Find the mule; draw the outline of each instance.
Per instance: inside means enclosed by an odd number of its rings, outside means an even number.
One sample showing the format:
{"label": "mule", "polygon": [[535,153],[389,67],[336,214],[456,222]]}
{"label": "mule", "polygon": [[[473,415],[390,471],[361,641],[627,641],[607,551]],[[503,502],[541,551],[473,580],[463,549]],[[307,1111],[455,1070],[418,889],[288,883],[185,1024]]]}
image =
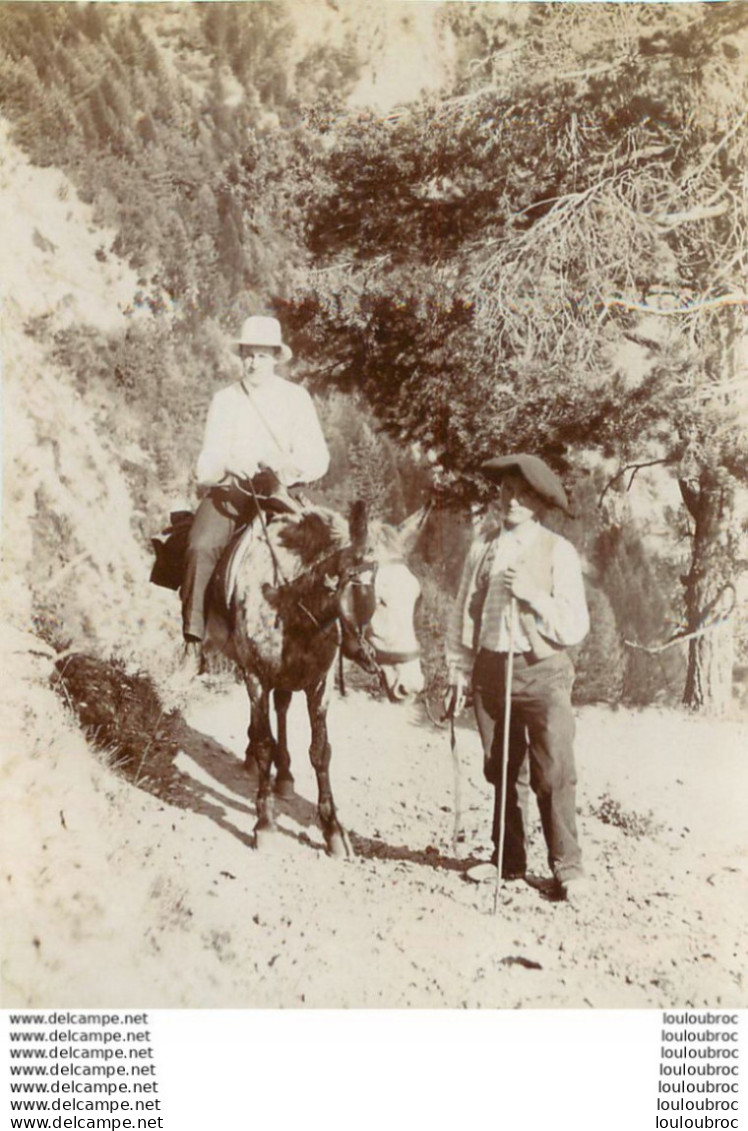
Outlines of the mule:
{"label": "mule", "polygon": [[[423,522],[423,512],[417,512],[398,527],[368,523],[364,505],[355,504],[349,524],[328,508],[310,507],[300,514],[280,516],[268,524],[255,522],[241,538],[233,553],[233,566],[227,578],[231,654],[241,668],[251,704],[246,761],[258,771],[255,836],[258,848],[275,830],[273,793],[288,797],[294,792],[287,738],[286,716],[293,692],[305,692],[311,731],[309,754],[318,784],[318,815],[327,850],[332,855],[351,854],[350,842],[338,819],[330,781],[331,750],[327,727],[327,713],[338,649],[369,672],[377,672],[392,701],[410,697],[424,687],[413,617],[421,586],[405,562]],[[277,738],[273,737],[270,714],[272,694],[277,715]]]}

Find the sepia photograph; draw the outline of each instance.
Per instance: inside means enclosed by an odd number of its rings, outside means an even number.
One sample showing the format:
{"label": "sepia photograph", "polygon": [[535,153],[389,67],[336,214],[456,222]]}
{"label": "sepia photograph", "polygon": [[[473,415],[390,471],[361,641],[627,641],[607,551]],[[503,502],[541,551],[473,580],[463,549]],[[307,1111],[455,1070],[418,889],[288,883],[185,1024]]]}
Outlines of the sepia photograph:
{"label": "sepia photograph", "polygon": [[142,1010],[746,1010],[745,940],[748,870],[748,4],[302,0],[77,3],[0,1],[0,244],[3,447],[1,620],[2,1009],[113,1009]]}

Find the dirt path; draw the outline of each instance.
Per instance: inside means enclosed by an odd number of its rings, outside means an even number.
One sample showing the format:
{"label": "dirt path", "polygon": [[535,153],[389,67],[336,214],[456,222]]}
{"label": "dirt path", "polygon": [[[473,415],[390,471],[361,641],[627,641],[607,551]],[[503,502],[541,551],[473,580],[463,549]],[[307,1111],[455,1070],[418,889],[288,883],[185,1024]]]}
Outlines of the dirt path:
{"label": "dirt path", "polygon": [[[331,716],[334,785],[339,811],[357,852],[353,862],[328,860],[314,816],[316,783],[305,753],[309,737],[301,698],[291,710],[291,737],[298,798],[280,806],[278,846],[270,853],[248,852],[254,816],[251,789],[242,765],[247,706],[241,688],[194,702],[186,716],[195,733],[180,759],[212,828],[208,852],[230,888],[233,913],[243,908],[243,920],[224,925],[244,991],[242,1004],[337,1006],[530,1006],[599,1007],[741,1002],[740,911],[748,896],[743,814],[746,778],[741,727],[723,725],[718,750],[704,745],[713,728],[670,712],[633,713],[588,709],[579,716],[580,828],[595,893],[588,913],[554,902],[543,886],[506,885],[497,916],[492,914],[493,888],[466,883],[463,868],[488,854],[489,791],[475,769],[480,762],[476,734],[467,724],[459,730],[462,841],[456,859],[452,852],[455,780],[446,734],[433,728],[418,709],[398,708],[359,695],[335,703]],[[531,863],[537,877],[547,877],[540,830],[535,826]]]}
{"label": "dirt path", "polygon": [[[490,796],[480,774],[477,736],[467,723],[459,728],[462,840],[453,856],[454,778],[447,737],[414,708],[397,708],[355,692],[332,706],[333,789],[357,854],[350,862],[327,858],[315,817],[316,785],[305,751],[309,740],[302,698],[292,705],[289,725],[298,796],[280,806],[276,846],[260,853],[252,848],[254,781],[243,768],[247,708],[243,690],[235,685],[200,687],[186,708],[175,804],[161,803],[95,763],[86,749],[42,751],[17,759],[8,800],[19,799],[6,834],[18,848],[8,887],[15,893],[4,996],[7,1004],[180,1007],[451,1007],[456,1008],[745,1006],[743,909],[748,903],[744,808],[746,792],[746,725],[709,723],[666,711],[626,712],[586,707],[578,717],[579,815],[583,848],[595,892],[588,913],[551,900],[543,885],[507,884],[494,917],[492,885],[471,885],[462,876],[468,861],[487,855]],[[539,878],[548,876],[538,827],[533,830],[531,866]]]}

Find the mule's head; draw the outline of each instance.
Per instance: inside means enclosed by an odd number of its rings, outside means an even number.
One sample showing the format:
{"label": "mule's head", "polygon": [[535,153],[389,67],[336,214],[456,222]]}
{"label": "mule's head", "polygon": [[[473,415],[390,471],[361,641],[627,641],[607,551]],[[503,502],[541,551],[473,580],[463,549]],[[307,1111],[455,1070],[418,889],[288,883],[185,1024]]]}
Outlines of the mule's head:
{"label": "mule's head", "polygon": [[417,512],[398,527],[384,526],[370,531],[363,506],[357,503],[351,515],[351,540],[354,556],[349,582],[341,595],[344,653],[366,670],[379,672],[391,700],[405,700],[422,690],[424,681],[420,661],[420,649],[414,626],[416,603],[420,594],[420,583],[405,563],[424,521],[424,511]]}

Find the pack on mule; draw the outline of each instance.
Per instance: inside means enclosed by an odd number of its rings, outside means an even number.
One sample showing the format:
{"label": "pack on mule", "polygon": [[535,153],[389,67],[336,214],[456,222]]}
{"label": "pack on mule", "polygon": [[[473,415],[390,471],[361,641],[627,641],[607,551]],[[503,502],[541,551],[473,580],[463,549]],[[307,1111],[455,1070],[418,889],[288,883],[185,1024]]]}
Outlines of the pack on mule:
{"label": "pack on mule", "polygon": [[181,586],[185,567],[185,558],[190,530],[194,517],[194,512],[186,510],[171,511],[169,526],[150,540],[156,558],[150,574],[150,583],[177,591]]}
{"label": "pack on mule", "polygon": [[[355,504],[348,524],[337,513],[321,507],[309,507],[299,514],[280,515],[267,524],[253,523],[232,548],[231,560],[222,575],[223,604],[228,613],[229,638],[219,637],[219,645],[242,669],[250,701],[247,762],[258,769],[256,845],[276,829],[272,792],[288,796],[293,790],[285,720],[293,691],[305,692],[311,728],[310,759],[317,777],[319,818],[327,850],[332,854],[351,853],[350,844],[337,816],[329,775],[331,752],[327,729],[327,710],[337,652],[342,644],[347,655],[367,670],[378,672],[392,700],[405,698],[423,687],[419,648],[414,629],[414,613],[420,587],[405,561],[421,527],[423,511],[396,527],[368,523],[364,504]],[[273,737],[270,719],[271,693],[277,713],[277,738]],[[209,616],[208,643],[213,639]]]}

